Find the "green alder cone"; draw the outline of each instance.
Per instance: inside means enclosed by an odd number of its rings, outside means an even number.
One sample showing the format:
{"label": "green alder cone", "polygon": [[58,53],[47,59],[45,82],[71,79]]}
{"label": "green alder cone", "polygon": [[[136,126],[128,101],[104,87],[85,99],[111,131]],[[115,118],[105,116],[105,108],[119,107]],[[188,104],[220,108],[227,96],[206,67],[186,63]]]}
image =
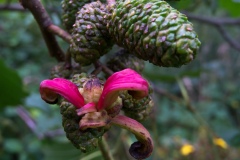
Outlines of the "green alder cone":
{"label": "green alder cone", "polygon": [[138,58],[134,55],[130,54],[127,50],[123,49],[122,49],[116,53],[114,57],[107,62],[107,67],[108,67],[115,72],[123,70],[123,69],[130,68],[140,73],[143,71],[144,67],[144,61]]}
{"label": "green alder cone", "polygon": [[[66,29],[69,31],[73,28],[73,24],[75,23],[76,15],[76,14],[85,4],[90,3],[95,1],[97,0],[64,0],[60,3],[62,4],[62,8],[63,12],[62,17],[63,23]],[[101,2],[106,2],[106,0],[101,0]]]}
{"label": "green alder cone", "polygon": [[[78,116],[76,111],[76,107],[71,104],[63,99],[62,99],[60,103],[60,112],[62,115],[62,124],[66,133],[66,136],[76,148],[81,150],[83,152],[89,152],[97,148],[98,146],[98,141],[101,140],[102,135],[107,131],[107,129],[103,127],[95,128],[90,128],[83,130],[82,131],[79,127],[79,122],[81,121],[82,117],[83,116]],[[77,74],[72,77],[72,82],[76,84],[78,88],[82,88],[85,83],[90,80],[92,79],[89,77],[84,73],[81,74]]]}
{"label": "green alder cone", "polygon": [[107,26],[110,34],[119,46],[121,46],[138,57],[144,60],[147,60],[152,63],[158,66],[169,67],[180,67],[180,66],[188,63],[194,59],[197,53],[200,46],[200,42],[197,35],[193,30],[193,26],[188,20],[186,16],[170,6],[167,2],[158,0],[126,0],[120,2],[116,4],[115,8],[110,16],[108,17],[109,21]]}
{"label": "green alder cone", "polygon": [[83,153],[89,152],[97,148],[98,146],[98,141],[101,140],[102,135],[105,133],[105,129],[103,127],[99,128],[91,128],[84,130],[80,130],[79,126],[79,122],[81,119],[81,117],[77,115],[76,109],[72,104],[65,101],[63,101],[60,106],[60,108],[62,116],[62,124],[66,133],[66,136],[76,148],[81,150]]}
{"label": "green alder cone", "polygon": [[74,74],[82,72],[81,71],[81,70],[80,66],[74,65],[70,68],[66,68],[65,65],[65,63],[63,62],[61,62],[59,63],[53,67],[51,68],[50,75],[50,79],[57,78],[64,78],[68,79],[72,77]]}
{"label": "green alder cone", "polygon": [[89,65],[94,62],[109,51],[110,50],[112,46],[112,42],[108,35],[108,32],[106,27],[106,23],[107,23],[106,19],[108,12],[106,5],[105,5],[98,1],[99,2],[93,2],[89,4],[84,5],[81,10],[77,13],[76,21],[74,25],[73,26],[72,32],[71,34],[74,42],[70,45],[70,51],[74,60],[78,63],[79,63],[83,66]]}
{"label": "green alder cone", "polygon": [[120,95],[120,96],[122,99],[123,106],[122,108],[124,112],[127,116],[132,118],[138,121],[142,121],[146,119],[150,114],[153,108],[154,104],[150,95],[147,96],[142,99],[138,100],[133,98],[131,95],[126,92],[122,92]]}
{"label": "green alder cone", "polygon": [[50,77],[51,79],[56,78],[69,78],[71,74],[71,70],[70,69],[66,69],[64,66],[64,65],[63,61],[62,63],[59,63],[53,67],[52,68],[50,72]]}

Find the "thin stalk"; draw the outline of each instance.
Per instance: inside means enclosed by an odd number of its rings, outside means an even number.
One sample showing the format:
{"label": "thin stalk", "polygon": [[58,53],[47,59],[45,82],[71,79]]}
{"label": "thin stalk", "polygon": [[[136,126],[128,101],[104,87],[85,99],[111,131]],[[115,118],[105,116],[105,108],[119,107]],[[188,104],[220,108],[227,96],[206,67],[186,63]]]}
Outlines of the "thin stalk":
{"label": "thin stalk", "polygon": [[[191,112],[194,116],[197,121],[198,121],[200,125],[201,124],[206,131],[208,131],[209,134],[208,135],[211,140],[213,140],[214,137],[216,137],[216,134],[206,121],[199,113],[192,104],[188,93],[182,81],[178,79],[177,81],[181,91],[183,98],[184,99],[187,110]],[[218,154],[216,153],[214,154],[214,158],[217,160],[220,160],[220,158]],[[213,143],[209,145],[213,146],[212,147],[214,151],[215,152],[216,152],[216,146]]]}
{"label": "thin stalk", "polygon": [[114,159],[111,153],[110,152],[109,146],[108,145],[104,136],[101,138],[103,139],[98,142],[100,150],[104,159],[107,160],[114,160]]}
{"label": "thin stalk", "polygon": [[95,151],[97,152],[94,152],[88,155],[83,158],[79,159],[80,160],[90,160],[95,158],[101,156],[101,152],[99,151]]}

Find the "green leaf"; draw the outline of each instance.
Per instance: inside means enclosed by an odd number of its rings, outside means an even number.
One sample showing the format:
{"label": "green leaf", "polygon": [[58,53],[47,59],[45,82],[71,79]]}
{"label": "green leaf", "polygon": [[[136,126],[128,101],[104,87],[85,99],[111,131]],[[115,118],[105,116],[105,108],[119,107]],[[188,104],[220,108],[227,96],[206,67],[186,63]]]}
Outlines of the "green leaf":
{"label": "green leaf", "polygon": [[168,72],[168,73],[162,71],[164,70],[159,71],[159,74],[156,74],[156,72],[151,72],[148,68],[148,70],[145,69],[143,73],[145,77],[146,77],[150,79],[153,81],[159,81],[169,83],[174,83],[176,82],[176,78],[190,77],[191,78],[198,78],[204,70],[198,69],[199,70],[195,70],[179,71],[177,73],[177,69],[170,70],[170,68]]}
{"label": "green leaf", "polygon": [[179,74],[179,77],[185,77],[198,78],[201,74],[201,72],[202,74],[204,70],[192,70],[188,71],[184,71]]}
{"label": "green leaf", "polygon": [[238,133],[234,136],[233,137],[230,141],[231,145],[235,147],[240,147],[240,133]]}
{"label": "green leaf", "polygon": [[192,1],[190,0],[164,0],[173,6],[174,8],[181,9],[185,9],[189,7],[192,3]]}
{"label": "green leaf", "polygon": [[144,72],[144,76],[146,77],[150,77],[152,81],[159,81],[169,83],[175,83],[176,81],[176,76],[163,74],[158,74],[151,72]]}
{"label": "green leaf", "polygon": [[23,147],[19,140],[15,139],[5,139],[4,142],[4,147],[7,151],[12,152],[16,152],[14,153],[19,152],[23,150]]}
{"label": "green leaf", "polygon": [[240,9],[240,1],[238,0],[220,0],[219,3],[220,7],[228,11],[231,16],[236,17],[240,16],[239,7]]}
{"label": "green leaf", "polygon": [[27,95],[23,88],[22,80],[21,79],[17,73],[17,72],[9,68],[4,64],[3,60],[0,59],[0,69],[1,73],[0,84],[1,93],[0,91],[0,109],[5,106],[13,105],[17,105],[22,103],[23,98]]}
{"label": "green leaf", "polygon": [[90,153],[83,153],[79,150],[74,147],[73,146],[71,143],[67,142],[61,142],[56,141],[53,143],[49,143],[49,142],[44,144],[43,149],[44,156],[44,160],[82,160],[102,160],[101,154],[100,151],[96,150]]}

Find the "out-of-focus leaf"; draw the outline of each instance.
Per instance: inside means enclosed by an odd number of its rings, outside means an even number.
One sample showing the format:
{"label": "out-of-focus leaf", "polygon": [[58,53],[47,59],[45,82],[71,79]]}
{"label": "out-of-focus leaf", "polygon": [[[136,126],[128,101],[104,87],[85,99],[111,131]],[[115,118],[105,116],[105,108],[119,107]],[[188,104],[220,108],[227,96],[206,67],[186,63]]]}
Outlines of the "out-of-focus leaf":
{"label": "out-of-focus leaf", "polygon": [[210,98],[215,99],[221,100],[224,95],[224,92],[222,92],[220,87],[219,85],[215,83],[212,83],[210,84],[206,87],[202,89],[202,95],[203,95]]}
{"label": "out-of-focus leaf", "polygon": [[195,78],[200,76],[203,71],[204,70],[192,70],[190,71],[184,71],[179,74],[179,77],[188,77]]}
{"label": "out-of-focus leaf", "polygon": [[67,160],[65,159],[72,160],[79,160],[81,156],[81,151],[74,148],[72,144],[65,142],[57,142],[53,143],[46,143],[43,148],[43,152],[45,157],[43,158],[46,160]]}
{"label": "out-of-focus leaf", "polygon": [[168,83],[172,83],[176,82],[176,77],[171,75],[156,74],[152,72],[147,72],[143,74],[147,77],[151,77],[152,80],[154,81],[154,80]]}
{"label": "out-of-focus leaf", "polygon": [[74,147],[68,140],[64,139],[65,140],[57,140],[53,143],[48,141],[45,141],[42,148],[43,148],[44,160],[103,160],[102,154],[101,153],[98,148],[91,152],[87,153],[83,153],[79,150]]}
{"label": "out-of-focus leaf", "polygon": [[155,80],[168,83],[174,83],[176,82],[176,78],[188,77],[192,78],[196,78],[200,76],[203,71],[201,70],[193,70],[191,71],[185,71],[172,75],[174,74],[165,74],[167,73],[161,74],[162,73],[157,74],[154,72],[144,72],[144,76],[151,78],[153,80]]}
{"label": "out-of-focus leaf", "polygon": [[230,141],[231,145],[235,146],[233,147],[238,147],[239,149],[240,145],[240,133],[236,134]]}
{"label": "out-of-focus leaf", "polygon": [[43,134],[49,131],[50,130],[58,128],[62,126],[62,122],[61,115],[59,112],[60,111],[55,110],[54,112],[52,111],[49,113],[43,113],[41,114],[37,117],[35,117],[35,120],[37,124],[38,124],[36,129],[39,134]]}
{"label": "out-of-focus leaf", "polygon": [[17,73],[13,70],[9,68],[4,64],[3,60],[0,59],[0,69],[1,73],[0,82],[0,91],[1,89],[0,96],[0,109],[5,106],[10,105],[17,105],[21,103],[22,103],[23,98],[27,95],[23,88],[22,80],[21,79]]}
{"label": "out-of-focus leaf", "polygon": [[185,9],[189,7],[189,6],[193,4],[192,1],[193,0],[164,0],[167,2],[175,8],[178,9]]}
{"label": "out-of-focus leaf", "polygon": [[46,112],[50,112],[50,110],[49,106],[46,102],[42,100],[40,94],[38,93],[32,93],[31,95],[27,97],[25,101],[25,105],[30,108],[37,108],[42,110]]}
{"label": "out-of-focus leaf", "polygon": [[19,152],[23,150],[23,147],[20,141],[16,139],[5,139],[4,142],[4,149],[5,149],[10,152]]}
{"label": "out-of-focus leaf", "polygon": [[239,9],[240,7],[240,1],[238,0],[219,0],[219,3],[220,7],[226,10],[230,13],[231,16],[235,17],[239,17],[240,15]]}

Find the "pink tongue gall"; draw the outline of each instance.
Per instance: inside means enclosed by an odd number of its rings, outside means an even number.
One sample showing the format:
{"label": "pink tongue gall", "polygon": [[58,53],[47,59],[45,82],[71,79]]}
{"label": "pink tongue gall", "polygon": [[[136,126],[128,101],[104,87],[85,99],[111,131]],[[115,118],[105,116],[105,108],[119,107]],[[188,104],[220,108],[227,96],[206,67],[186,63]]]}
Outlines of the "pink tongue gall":
{"label": "pink tongue gall", "polygon": [[146,80],[141,77],[138,73],[130,69],[126,69],[118,72],[116,72],[108,78],[104,86],[103,91],[100,97],[99,101],[97,105],[97,109],[100,110],[101,110],[110,106],[111,106],[112,103],[114,103],[119,95],[119,91],[125,90],[129,90],[130,91],[132,96],[137,99],[142,98],[148,95],[148,90],[149,86]]}
{"label": "pink tongue gall", "polygon": [[55,78],[52,80],[45,80],[41,82],[40,87],[40,92],[42,99],[46,101],[48,103],[52,103],[56,101],[58,97],[58,95],[60,95],[66,99],[68,101],[73,104],[76,108],[82,108],[80,107],[84,106],[84,100],[82,96],[79,92],[78,88],[75,84],[68,80],[61,78]]}
{"label": "pink tongue gall", "polygon": [[95,112],[97,111],[95,105],[96,107],[95,103],[91,102],[92,103],[89,103],[80,108],[75,111],[77,111],[77,115],[80,116],[86,114],[86,113]]}
{"label": "pink tongue gall", "polygon": [[111,122],[112,125],[115,125],[123,128],[126,129],[134,134],[138,141],[133,143],[130,148],[129,151],[130,155],[137,159],[144,159],[150,156],[153,150],[153,142],[151,138],[150,134],[144,126],[140,123],[135,120],[125,116],[121,115],[118,115],[112,119]]}

